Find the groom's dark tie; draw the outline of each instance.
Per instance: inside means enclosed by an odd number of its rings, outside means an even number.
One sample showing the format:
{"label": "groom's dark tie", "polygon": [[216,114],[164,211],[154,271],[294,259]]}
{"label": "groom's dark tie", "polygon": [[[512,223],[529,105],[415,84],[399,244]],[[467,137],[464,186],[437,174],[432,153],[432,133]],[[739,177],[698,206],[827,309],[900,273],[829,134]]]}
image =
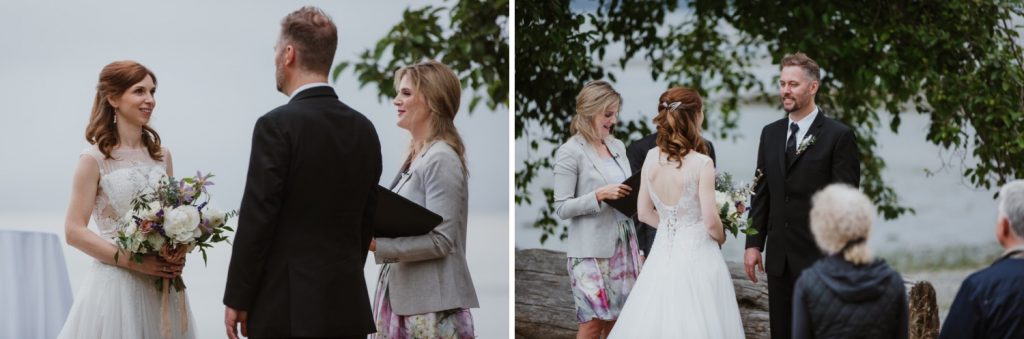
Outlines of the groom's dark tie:
{"label": "groom's dark tie", "polygon": [[796,148],[797,142],[796,140],[798,135],[799,127],[796,123],[791,123],[790,128],[791,132],[790,136],[787,141],[786,151],[786,155],[787,165],[788,167],[796,158]]}

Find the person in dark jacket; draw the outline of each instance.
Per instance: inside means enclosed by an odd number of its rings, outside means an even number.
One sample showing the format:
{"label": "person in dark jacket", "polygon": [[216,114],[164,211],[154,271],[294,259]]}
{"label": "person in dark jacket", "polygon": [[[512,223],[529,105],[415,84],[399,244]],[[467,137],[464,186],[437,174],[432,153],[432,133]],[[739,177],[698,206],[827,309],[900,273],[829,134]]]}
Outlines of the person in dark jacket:
{"label": "person in dark jacket", "polygon": [[858,190],[845,184],[832,184],[814,195],[810,215],[811,228],[817,245],[826,255],[801,273],[794,287],[792,323],[793,338],[908,338],[908,304],[904,284],[901,276],[883,261],[873,259],[871,251],[866,242],[871,229],[875,212],[869,199]]}
{"label": "person in dark jacket", "polygon": [[954,300],[938,338],[1024,338],[1024,268],[1024,180],[1017,180],[1007,184],[1001,189],[996,226],[996,238],[1005,251],[1001,257],[989,267],[972,274],[963,282]]}

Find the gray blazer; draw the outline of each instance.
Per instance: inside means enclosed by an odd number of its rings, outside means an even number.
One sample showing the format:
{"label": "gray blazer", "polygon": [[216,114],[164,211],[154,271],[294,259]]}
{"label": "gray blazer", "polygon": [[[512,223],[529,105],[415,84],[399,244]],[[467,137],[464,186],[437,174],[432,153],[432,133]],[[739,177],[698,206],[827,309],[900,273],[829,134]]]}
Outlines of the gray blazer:
{"label": "gray blazer", "polygon": [[[595,150],[582,135],[576,134],[556,151],[554,170],[554,204],[556,216],[564,220],[569,219],[567,257],[579,257],[608,258],[612,256],[617,238],[615,210],[611,206],[597,200],[595,190],[602,186],[619,182],[611,180],[603,161]],[[616,162],[628,176],[632,174],[623,143],[610,135],[604,140]]]}
{"label": "gray blazer", "polygon": [[396,314],[405,316],[454,309],[479,307],[477,298],[466,260],[467,211],[468,207],[468,184],[458,154],[444,141],[436,141],[428,145],[405,174],[400,173],[392,190],[402,196],[442,216],[443,222],[426,235],[396,238],[376,238],[375,260],[378,264],[391,263],[389,285],[391,307]]}

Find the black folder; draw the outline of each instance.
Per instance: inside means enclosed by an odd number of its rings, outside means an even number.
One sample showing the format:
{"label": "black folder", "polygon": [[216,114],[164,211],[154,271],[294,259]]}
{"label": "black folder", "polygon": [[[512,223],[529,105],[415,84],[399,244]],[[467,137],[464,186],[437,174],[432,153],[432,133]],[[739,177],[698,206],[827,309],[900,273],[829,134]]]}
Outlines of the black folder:
{"label": "black folder", "polygon": [[441,223],[443,218],[439,215],[383,187],[378,185],[377,190],[377,204],[374,216],[374,236],[378,238],[391,238],[423,235],[428,233]]}
{"label": "black folder", "polygon": [[630,193],[626,196],[616,200],[607,200],[603,202],[608,204],[625,215],[631,217],[637,213],[637,205],[640,186],[641,175],[641,171],[637,170],[632,176],[621,183],[632,188],[631,189]]}

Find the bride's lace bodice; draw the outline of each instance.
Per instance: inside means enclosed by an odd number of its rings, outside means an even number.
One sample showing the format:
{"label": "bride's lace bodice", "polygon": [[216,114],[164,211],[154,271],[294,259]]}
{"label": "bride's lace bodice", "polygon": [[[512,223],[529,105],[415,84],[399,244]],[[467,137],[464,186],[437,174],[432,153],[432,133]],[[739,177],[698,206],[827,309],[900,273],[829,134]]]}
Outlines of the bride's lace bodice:
{"label": "bride's lace bodice", "polygon": [[[117,220],[131,209],[131,202],[133,198],[143,191],[154,189],[160,180],[166,173],[165,162],[153,160],[146,149],[114,149],[111,153],[113,159],[106,159],[95,144],[82,151],[81,155],[90,157],[96,161],[99,167],[100,175],[93,212],[93,217],[97,225],[100,235],[106,238],[115,237],[118,229],[118,224]],[[165,147],[162,152],[166,157],[168,153]]]}
{"label": "bride's lace bodice", "polygon": [[669,162],[666,155],[655,147],[646,157],[642,175],[649,188],[647,189],[657,211],[660,221],[658,226],[659,234],[663,231],[667,231],[671,242],[679,232],[696,235],[698,240],[709,239],[705,230],[698,193],[698,187],[701,169],[712,161],[705,155],[694,152],[687,154],[682,160],[682,166],[677,162]]}

